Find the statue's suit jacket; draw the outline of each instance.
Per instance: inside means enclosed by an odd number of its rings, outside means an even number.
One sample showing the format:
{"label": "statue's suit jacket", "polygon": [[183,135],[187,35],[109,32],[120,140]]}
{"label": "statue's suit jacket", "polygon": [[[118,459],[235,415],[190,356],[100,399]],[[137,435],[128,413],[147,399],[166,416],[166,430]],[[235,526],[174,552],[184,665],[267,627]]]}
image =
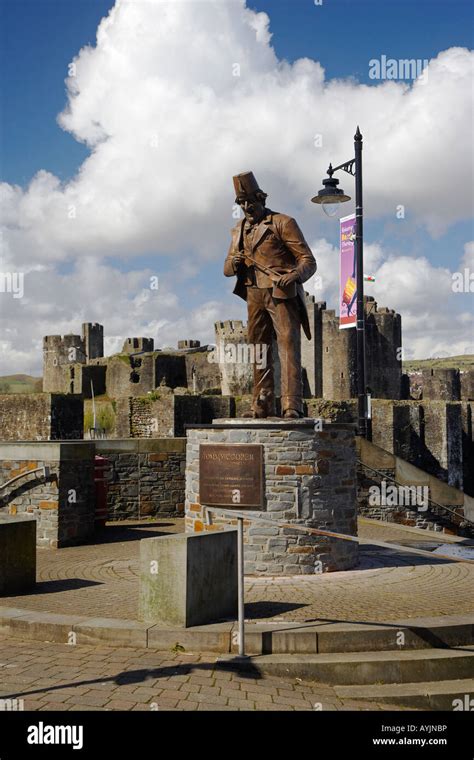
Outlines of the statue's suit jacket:
{"label": "statue's suit jacket", "polygon": [[[298,273],[297,294],[301,324],[307,337],[311,340],[311,335],[305,301],[304,290],[302,284],[312,276],[316,270],[316,261],[295,220],[290,216],[267,209],[266,217],[258,224],[253,236],[250,253],[256,261],[279,272],[296,269]],[[232,239],[224,266],[224,276],[238,276],[234,293],[246,300],[247,296],[248,265],[242,264],[234,268],[233,257],[236,253],[244,253],[244,243],[243,239],[245,219],[241,219],[231,231]],[[271,288],[274,284],[268,275],[255,269],[256,285],[260,288]]]}

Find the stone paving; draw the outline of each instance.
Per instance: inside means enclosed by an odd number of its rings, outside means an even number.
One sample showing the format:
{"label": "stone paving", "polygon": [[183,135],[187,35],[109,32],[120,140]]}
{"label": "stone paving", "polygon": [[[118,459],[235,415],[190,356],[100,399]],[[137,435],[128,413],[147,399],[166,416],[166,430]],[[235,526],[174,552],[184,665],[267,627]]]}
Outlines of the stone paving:
{"label": "stone paving", "polygon": [[[373,622],[384,622],[415,617],[474,614],[474,564],[460,563],[421,557],[397,549],[389,550],[372,545],[362,545],[359,569],[322,575],[285,578],[246,577],[246,619],[256,621],[269,620],[299,622],[325,620]],[[128,619],[136,619],[137,612],[139,539],[184,530],[183,519],[144,523],[113,524],[106,528],[101,543],[55,550],[42,549],[38,553],[38,584],[34,594],[2,598],[2,606],[58,613]],[[446,536],[363,519],[359,523],[359,535],[364,538],[412,545],[446,543]]]}
{"label": "stone paving", "polygon": [[[24,710],[148,710],[391,710],[403,707],[338,698],[332,686],[291,677],[265,676],[256,671],[237,671],[213,654],[147,649],[62,644],[22,640],[0,635],[0,710],[11,699],[23,700]],[[474,612],[474,565],[414,556],[399,549],[388,550],[371,545],[362,546],[359,569],[314,577],[246,578],[246,617],[252,621],[306,621],[325,620],[375,622],[426,616],[462,615]],[[100,543],[58,550],[41,550],[38,554],[38,585],[35,594],[3,598],[3,606],[67,614],[136,619],[137,581],[139,539],[183,530],[183,521],[164,520],[153,523],[108,525]],[[416,546],[433,545],[455,539],[361,519],[359,532],[362,537]]]}
{"label": "stone paving", "polygon": [[333,687],[320,683],[304,682],[297,678],[263,677],[256,673],[235,671],[216,666],[216,655],[189,655],[180,653],[110,647],[74,646],[17,640],[0,636],[0,711],[7,699],[23,700],[17,706],[30,711],[124,710],[145,711],[167,710],[214,711],[282,710],[287,711],[382,710],[405,709],[378,703],[337,699]]}

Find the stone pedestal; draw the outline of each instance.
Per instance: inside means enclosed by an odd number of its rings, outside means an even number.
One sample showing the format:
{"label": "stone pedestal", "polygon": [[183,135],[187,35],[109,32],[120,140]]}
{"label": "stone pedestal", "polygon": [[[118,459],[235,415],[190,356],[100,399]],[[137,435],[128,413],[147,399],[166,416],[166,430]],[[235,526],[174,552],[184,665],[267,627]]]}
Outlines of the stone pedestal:
{"label": "stone pedestal", "polygon": [[0,514],[0,596],[6,596],[18,594],[32,589],[36,582],[36,522],[35,518],[15,517]]}
{"label": "stone pedestal", "polygon": [[186,530],[198,532],[217,529],[230,520],[215,518],[212,527],[206,524],[200,499],[199,450],[203,444],[261,444],[263,448],[263,492],[262,507],[255,509],[233,505],[250,516],[262,516],[275,522],[275,526],[247,521],[245,525],[245,573],[253,575],[286,576],[350,569],[358,564],[358,543],[313,535],[276,524],[282,522],[353,535],[357,533],[355,426],[351,424],[325,423],[315,419],[285,420],[275,419],[257,420],[243,419],[215,419],[212,425],[187,426],[186,490]]}
{"label": "stone pedestal", "polygon": [[141,540],[140,545],[140,570],[139,619],[147,622],[184,627],[208,624],[235,618],[237,614],[237,531],[230,529],[218,533],[173,535]]}

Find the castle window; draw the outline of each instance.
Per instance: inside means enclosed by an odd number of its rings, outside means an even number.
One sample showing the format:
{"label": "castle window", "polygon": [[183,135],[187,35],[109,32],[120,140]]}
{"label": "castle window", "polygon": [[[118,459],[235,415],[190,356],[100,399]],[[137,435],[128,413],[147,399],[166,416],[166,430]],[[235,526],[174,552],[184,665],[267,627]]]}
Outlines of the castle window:
{"label": "castle window", "polygon": [[139,339],[135,338],[133,340],[133,346],[134,348],[138,348],[138,340]]}
{"label": "castle window", "polygon": [[326,346],[326,353],[329,352],[329,348],[330,347]]}
{"label": "castle window", "polygon": [[140,375],[135,371],[133,371],[130,375],[130,382],[133,383],[138,383],[140,380]]}
{"label": "castle window", "polygon": [[74,368],[70,368],[70,378],[71,380],[74,379],[75,375],[75,371]]}

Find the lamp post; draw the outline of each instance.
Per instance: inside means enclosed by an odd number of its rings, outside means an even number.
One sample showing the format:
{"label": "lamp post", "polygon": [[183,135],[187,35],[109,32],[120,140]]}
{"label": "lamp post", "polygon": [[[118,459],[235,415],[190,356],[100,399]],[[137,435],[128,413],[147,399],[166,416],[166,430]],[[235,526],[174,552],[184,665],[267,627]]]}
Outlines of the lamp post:
{"label": "lamp post", "polygon": [[350,197],[344,194],[343,190],[337,187],[339,180],[333,177],[333,173],[341,169],[355,177],[355,195],[356,227],[355,231],[357,304],[356,337],[357,361],[358,424],[359,435],[367,437],[369,426],[369,400],[366,383],[365,340],[364,278],[363,271],[363,204],[362,181],[362,135],[358,126],[354,138],[354,145],[355,157],[334,168],[330,164],[328,170],[328,178],[323,180],[323,187],[316,196],[312,198],[312,202],[322,205],[323,209],[328,216],[333,216],[337,209],[337,204],[349,201]]}

